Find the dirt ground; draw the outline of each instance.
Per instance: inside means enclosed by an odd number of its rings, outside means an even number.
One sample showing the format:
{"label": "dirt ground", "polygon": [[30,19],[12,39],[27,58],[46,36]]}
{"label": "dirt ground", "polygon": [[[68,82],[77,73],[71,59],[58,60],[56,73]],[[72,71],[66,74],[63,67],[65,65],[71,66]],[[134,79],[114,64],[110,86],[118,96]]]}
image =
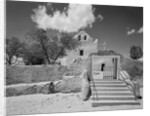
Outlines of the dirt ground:
{"label": "dirt ground", "polygon": [[51,94],[45,95],[45,94],[27,95],[11,97],[7,97],[6,100],[6,107],[5,105],[6,111],[6,115],[8,116],[12,115],[16,115],[39,114],[57,113],[64,112],[73,112],[93,111],[112,110],[118,110],[137,109],[141,109],[143,105],[143,103],[141,106],[131,105],[110,106],[92,107],[91,102],[90,100],[86,101],[83,101],[80,96],[81,93],[70,93],[66,94],[62,93],[59,93],[55,94]]}

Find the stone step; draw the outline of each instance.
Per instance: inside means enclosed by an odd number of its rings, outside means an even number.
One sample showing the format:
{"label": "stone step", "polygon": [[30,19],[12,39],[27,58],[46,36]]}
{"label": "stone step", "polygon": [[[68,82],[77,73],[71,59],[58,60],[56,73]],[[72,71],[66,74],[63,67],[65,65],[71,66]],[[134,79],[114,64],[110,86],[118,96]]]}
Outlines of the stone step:
{"label": "stone step", "polygon": [[[105,88],[99,87],[101,88],[96,88],[96,90],[97,91],[131,91],[127,88],[116,88],[118,89],[114,88],[107,88],[109,89]],[[90,89],[93,91],[95,90],[94,88],[93,88]]]}
{"label": "stone step", "polygon": [[91,82],[92,85],[93,83],[96,84],[125,84],[120,81],[93,81],[95,82]]}
{"label": "stone step", "polygon": [[98,92],[92,92],[92,96],[95,96],[93,97],[97,96],[99,96],[97,97],[104,95],[102,96],[106,95],[109,96],[117,94],[115,95],[117,96],[130,95],[134,95],[129,91],[122,92],[118,91],[120,92],[116,91],[100,91],[102,92],[96,91]]}
{"label": "stone step", "polygon": [[[120,94],[115,95],[111,94],[113,95],[109,95],[105,94],[107,95],[102,94],[97,97],[103,98],[104,97],[108,98],[111,97],[112,98],[117,97],[115,98],[122,97],[120,98],[129,97],[135,97],[131,94],[123,95],[118,95]],[[95,95],[92,95],[91,98],[96,97]]]}
{"label": "stone step", "polygon": [[[111,79],[113,80],[109,79],[111,80],[98,79],[93,79],[94,83],[95,81],[100,82],[123,82],[120,80]],[[91,81],[92,83],[92,80]]]}
{"label": "stone step", "polygon": [[140,105],[140,102],[139,101],[131,100],[108,100],[110,101],[106,100],[103,100],[99,101],[92,101],[92,106],[95,107],[102,106],[106,106],[119,105]]}
{"label": "stone step", "polygon": [[96,95],[103,96],[123,96],[132,95],[132,93],[128,92],[121,92],[123,93],[119,92],[102,92],[98,93],[100,92],[95,93],[97,92],[92,92],[93,97],[94,96]]}
{"label": "stone step", "polygon": [[98,99],[98,101],[103,100],[135,100],[135,97],[133,96],[99,96],[95,97],[97,96],[93,96],[92,95],[91,100],[97,101]]}
{"label": "stone step", "polygon": [[94,107],[99,106],[103,106],[107,105],[105,106],[120,105],[140,105],[139,101],[136,101],[136,100],[133,94],[127,86],[126,84],[119,80],[106,80],[98,79],[94,79],[94,82],[91,81],[90,83],[92,92],[91,100],[92,102],[92,106]]}
{"label": "stone step", "polygon": [[127,87],[122,86],[124,87],[113,87],[101,86],[91,86],[92,91],[93,90],[98,89],[96,90],[101,89],[111,89],[109,90],[116,89],[130,89],[126,86]]}
{"label": "stone step", "polygon": [[123,81],[117,80],[111,79],[113,80],[109,79],[111,80],[101,79],[95,79],[90,81],[92,82],[90,83],[95,82],[101,82],[106,83],[104,82],[109,83],[123,83]]}
{"label": "stone step", "polygon": [[92,93],[96,93],[94,92],[101,93],[132,93],[129,89],[124,91],[118,89],[118,90],[115,89],[111,91],[110,89],[106,90],[108,89],[104,89],[107,91],[101,90],[100,92],[97,88],[96,91],[94,88],[92,92]]}
{"label": "stone step", "polygon": [[128,87],[124,84],[93,84],[95,85],[91,84],[90,83],[91,87],[96,87],[94,88],[101,87],[108,87],[106,88],[115,87],[117,88],[120,87],[118,88],[123,87]]}

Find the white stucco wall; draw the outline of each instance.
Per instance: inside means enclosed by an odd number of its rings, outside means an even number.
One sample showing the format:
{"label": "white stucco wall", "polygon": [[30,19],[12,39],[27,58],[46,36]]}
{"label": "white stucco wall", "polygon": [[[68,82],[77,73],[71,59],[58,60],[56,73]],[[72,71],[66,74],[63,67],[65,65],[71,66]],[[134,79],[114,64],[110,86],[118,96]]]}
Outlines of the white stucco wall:
{"label": "white stucco wall", "polygon": [[[89,55],[90,54],[98,51],[98,41],[97,39],[93,40],[94,39],[90,37],[85,31],[83,31],[79,32],[77,35],[76,34],[74,38],[81,42],[81,46],[79,46],[76,50],[68,51],[67,52],[67,56],[61,59],[61,63],[64,65],[68,65],[73,62],[73,60],[80,58],[81,58],[83,59],[88,57]],[[83,56],[80,55],[80,50],[83,50]],[[83,37],[86,36],[86,39]],[[79,37],[80,35],[80,39]]]}
{"label": "white stucco wall", "polygon": [[94,55],[92,57],[92,71],[101,71],[101,68],[102,64],[106,64],[104,65],[109,67],[110,66],[114,66],[113,62],[114,63],[112,60],[115,58],[117,59],[117,66],[116,64],[117,68],[117,78],[119,78],[120,66],[120,56],[111,55],[105,56],[106,55],[102,56]]}

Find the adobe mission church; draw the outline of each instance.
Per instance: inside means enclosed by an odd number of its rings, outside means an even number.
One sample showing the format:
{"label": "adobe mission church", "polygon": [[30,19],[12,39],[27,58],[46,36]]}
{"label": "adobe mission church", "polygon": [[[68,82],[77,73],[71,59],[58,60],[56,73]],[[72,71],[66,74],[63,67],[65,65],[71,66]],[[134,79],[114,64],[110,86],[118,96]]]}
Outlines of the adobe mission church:
{"label": "adobe mission church", "polygon": [[96,39],[94,40],[91,36],[90,38],[89,34],[84,31],[81,31],[75,35],[74,38],[81,42],[81,44],[77,49],[70,51],[68,49],[67,54],[67,56],[61,59],[60,60],[62,65],[68,65],[72,63],[73,61],[74,63],[74,60],[81,58],[81,59],[85,59],[90,55],[88,54],[95,53],[98,51],[98,39]]}

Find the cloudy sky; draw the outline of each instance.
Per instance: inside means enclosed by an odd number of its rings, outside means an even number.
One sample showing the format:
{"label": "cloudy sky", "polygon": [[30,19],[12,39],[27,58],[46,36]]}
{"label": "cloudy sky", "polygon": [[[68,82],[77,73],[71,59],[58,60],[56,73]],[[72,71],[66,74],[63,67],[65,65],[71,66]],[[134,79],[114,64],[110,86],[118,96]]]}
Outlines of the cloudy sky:
{"label": "cloudy sky", "polygon": [[77,32],[81,30],[85,30],[92,37],[99,40],[99,49],[102,50],[104,41],[106,44],[106,49],[114,50],[128,57],[130,48],[133,45],[139,45],[143,47],[143,7],[131,7],[115,6],[93,5],[70,4],[50,3],[29,2],[15,1],[7,1],[6,6],[6,37],[10,38],[13,36],[20,38],[21,40],[25,40],[25,36],[27,32],[28,32],[35,27],[41,28],[47,30],[52,35],[58,32],[63,32],[72,33]]}

